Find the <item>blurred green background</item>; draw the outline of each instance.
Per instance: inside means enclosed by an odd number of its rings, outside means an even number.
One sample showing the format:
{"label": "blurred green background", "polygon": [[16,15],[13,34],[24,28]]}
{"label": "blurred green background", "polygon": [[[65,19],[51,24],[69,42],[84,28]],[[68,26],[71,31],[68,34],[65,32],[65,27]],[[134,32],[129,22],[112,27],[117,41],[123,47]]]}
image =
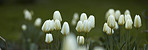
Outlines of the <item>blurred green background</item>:
{"label": "blurred green background", "polygon": [[[102,29],[104,22],[106,22],[105,19],[105,14],[108,10],[108,9],[112,8],[116,10],[120,10],[122,14],[123,14],[126,9],[129,9],[131,13],[132,19],[134,19],[134,17],[137,13],[138,14],[141,16],[142,22],[142,27],[139,29],[142,31],[147,29],[147,25],[148,19],[145,19],[142,14],[142,13],[144,10],[148,10],[148,0],[0,0],[0,35],[8,41],[12,41],[13,42],[17,41],[20,37],[21,33],[21,26],[24,22],[25,21],[23,11],[25,9],[32,10],[34,13],[32,23],[38,17],[42,18],[43,23],[46,19],[52,19],[53,13],[55,10],[59,10],[61,12],[63,20],[62,23],[65,21],[68,21],[70,25],[71,23],[71,21],[75,12],[79,13],[79,15],[83,12],[85,12],[88,16],[92,14],[93,15],[95,16],[96,20],[96,27],[93,29],[91,31],[88,36],[93,39],[99,39],[100,36],[101,38],[103,34]],[[141,43],[146,43],[148,35],[144,32],[139,32],[138,38],[141,39]],[[135,35],[136,31],[134,27],[133,28],[130,32],[131,33],[134,35]],[[75,26],[73,27],[71,27],[71,31],[75,31]],[[123,30],[122,32],[126,31],[123,29],[122,29]]]}

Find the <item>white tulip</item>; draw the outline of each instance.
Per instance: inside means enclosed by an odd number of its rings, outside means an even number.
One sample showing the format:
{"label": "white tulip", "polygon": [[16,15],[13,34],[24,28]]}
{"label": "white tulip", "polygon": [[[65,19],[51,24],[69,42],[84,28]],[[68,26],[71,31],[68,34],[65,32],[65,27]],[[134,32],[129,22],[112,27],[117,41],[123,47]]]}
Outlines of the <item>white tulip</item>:
{"label": "white tulip", "polygon": [[60,30],[61,28],[61,22],[60,21],[56,19],[55,22],[55,30]]}
{"label": "white tulip", "polygon": [[61,15],[59,11],[55,11],[53,15],[53,19],[56,20],[56,19],[60,21],[62,21],[62,19]]}
{"label": "white tulip", "polygon": [[77,43],[81,45],[85,44],[84,43],[84,37],[82,36],[77,36]]}
{"label": "white tulip", "polygon": [[132,29],[132,20],[130,19],[128,19],[125,24],[125,28],[129,30],[130,29]]}
{"label": "white tulip", "polygon": [[69,24],[66,22],[65,21],[62,27],[61,32],[63,35],[66,35],[70,33],[70,31]]}
{"label": "white tulip", "polygon": [[51,43],[53,40],[52,34],[48,33],[50,34],[46,34],[45,42],[47,43]]}
{"label": "white tulip", "polygon": [[92,15],[90,15],[88,19],[88,21],[92,22],[91,23],[91,27],[94,28],[95,26],[95,17]]}
{"label": "white tulip", "polygon": [[105,48],[103,47],[97,46],[96,48],[95,46],[93,50],[105,50]]}
{"label": "white tulip", "polygon": [[124,15],[120,15],[118,22],[119,25],[124,25],[125,21],[124,19]]}
{"label": "white tulip", "polygon": [[121,14],[120,10],[116,10],[115,14],[115,18],[117,22]]}
{"label": "white tulip", "polygon": [[39,27],[40,26],[42,21],[41,18],[37,18],[34,23],[35,26]]}
{"label": "white tulip", "polygon": [[45,32],[50,32],[54,30],[55,26],[55,24],[53,20],[46,20],[42,26],[42,31]]}
{"label": "white tulip", "polygon": [[82,21],[78,21],[76,28],[76,29],[78,32],[82,32],[84,27]]}
{"label": "white tulip", "polygon": [[26,20],[32,20],[32,16],[30,12],[29,11],[25,9],[24,11],[24,15]]}
{"label": "white tulip", "polygon": [[124,13],[125,15],[130,14],[130,11],[128,10],[127,9]]}
{"label": "white tulip", "polygon": [[79,17],[78,13],[74,13],[73,18],[74,20],[78,20],[79,18]]}
{"label": "white tulip", "polygon": [[75,35],[71,33],[71,34],[68,35],[64,37],[61,50],[78,50],[78,46]]}
{"label": "white tulip", "polygon": [[[130,14],[126,14],[125,17],[125,23],[128,19],[132,20],[132,19]],[[132,23],[133,25],[133,22]]]}
{"label": "white tulip", "polygon": [[71,23],[74,27],[76,25],[77,21],[78,20],[72,19]]}
{"label": "white tulip", "polygon": [[21,26],[23,31],[26,31],[27,27],[24,23],[22,26]]}
{"label": "white tulip", "polygon": [[112,34],[114,34],[114,30],[112,28]]}
{"label": "white tulip", "polygon": [[114,9],[109,9],[106,14],[106,18],[107,20],[109,16],[112,15],[114,16],[115,12]]}
{"label": "white tulip", "polygon": [[84,22],[82,21],[87,20],[87,15],[84,13],[82,13],[80,17],[80,21]]}
{"label": "white tulip", "polygon": [[106,28],[106,33],[109,35],[113,34],[112,33],[112,31],[110,27],[108,25]]}
{"label": "white tulip", "polygon": [[112,28],[117,30],[119,27],[117,22],[115,22],[115,26],[116,27]]}
{"label": "white tulip", "polygon": [[88,33],[91,29],[91,25],[90,21],[86,20],[84,20],[83,25],[84,23],[84,27],[83,31],[86,33]]}
{"label": "white tulip", "polygon": [[103,32],[106,32],[107,31],[107,27],[110,27],[106,24],[108,23],[104,23],[103,30]]}
{"label": "white tulip", "polygon": [[139,15],[136,15],[134,21],[134,27],[139,28],[142,26],[141,21],[141,19]]}
{"label": "white tulip", "polygon": [[107,23],[110,28],[114,28],[115,26],[115,19],[113,15],[110,15],[108,18]]}

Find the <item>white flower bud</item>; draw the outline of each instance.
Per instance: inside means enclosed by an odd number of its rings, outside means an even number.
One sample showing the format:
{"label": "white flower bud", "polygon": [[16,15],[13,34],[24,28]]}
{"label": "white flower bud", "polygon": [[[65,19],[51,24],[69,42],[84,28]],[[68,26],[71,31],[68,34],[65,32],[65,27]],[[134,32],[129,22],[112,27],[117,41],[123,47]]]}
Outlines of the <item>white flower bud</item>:
{"label": "white flower bud", "polygon": [[41,22],[41,18],[37,18],[34,23],[35,26],[39,27],[40,26],[42,21]]}
{"label": "white flower bud", "polygon": [[56,19],[55,22],[55,30],[60,30],[61,29],[61,25],[60,21]]}
{"label": "white flower bud", "polygon": [[85,33],[88,33],[91,29],[91,25],[90,21],[86,20],[84,20],[83,25],[84,25],[84,29],[83,29]]}
{"label": "white flower bud", "polygon": [[73,18],[74,20],[78,20],[79,18],[79,17],[78,13],[74,13]]}
{"label": "white flower bud", "polygon": [[84,43],[84,37],[82,36],[77,36],[77,43],[81,45],[85,44]]}
{"label": "white flower bud", "polygon": [[78,46],[76,38],[74,34],[70,34],[64,37],[61,50],[78,50]]}
{"label": "white flower bud", "polygon": [[125,15],[130,14],[130,11],[128,10],[127,9],[124,13]]}
{"label": "white flower bud", "polygon": [[115,12],[114,9],[109,9],[106,14],[106,18],[107,20],[109,16],[112,15],[114,16]]}
{"label": "white flower bud", "polygon": [[112,28],[112,34],[114,34],[114,30]]}
{"label": "white flower bud", "polygon": [[124,19],[124,15],[120,15],[118,22],[119,25],[124,25],[125,21]]}
{"label": "white flower bud", "polygon": [[78,32],[82,32],[84,27],[82,21],[78,21],[76,28],[76,29]]}
{"label": "white flower bud", "polygon": [[74,19],[72,19],[71,23],[74,27],[76,24],[78,22]]}
{"label": "white flower bud", "polygon": [[[132,19],[130,14],[126,14],[125,17],[125,23],[128,19],[132,20]],[[132,22],[132,24],[133,24],[133,23]]]}
{"label": "white flower bud", "polygon": [[24,15],[26,20],[32,20],[32,16],[30,12],[29,11],[25,9],[24,11]]}
{"label": "white flower bud", "polygon": [[139,15],[136,15],[134,21],[134,27],[139,28],[142,26],[141,21],[141,19]]}
{"label": "white flower bud", "polygon": [[56,20],[56,19],[60,21],[62,21],[62,19],[61,15],[59,11],[55,11],[53,15],[53,19]]}
{"label": "white flower bud", "polygon": [[52,34],[48,33],[50,34],[46,34],[45,42],[47,43],[51,43],[53,40]]}
{"label": "white flower bud", "polygon": [[82,21],[87,20],[87,15],[84,13],[82,13],[80,17],[80,21],[84,22]]}
{"label": "white flower bud", "polygon": [[45,32],[49,32],[54,30],[54,28],[55,24],[53,20],[46,20],[42,26],[42,31]]}
{"label": "white flower bud", "polygon": [[95,17],[92,15],[90,15],[88,19],[89,22],[90,20],[91,26],[93,29],[95,26]]}
{"label": "white flower bud", "polygon": [[106,32],[107,31],[107,27],[110,27],[106,24],[108,23],[104,23],[103,30],[103,32]]}
{"label": "white flower bud", "polygon": [[119,27],[117,22],[115,22],[115,26],[116,27],[112,28],[117,30]]}
{"label": "white flower bud", "polygon": [[115,26],[115,19],[113,15],[110,15],[108,18],[107,23],[110,28],[114,28]]}
{"label": "white flower bud", "polygon": [[69,24],[66,22],[65,21],[62,27],[61,32],[63,35],[66,35],[70,33],[70,31]]}
{"label": "white flower bud", "polygon": [[117,22],[121,14],[120,10],[116,10],[115,14],[115,18]]}
{"label": "white flower bud", "polygon": [[21,26],[23,31],[26,31],[27,27],[24,23],[22,26]]}
{"label": "white flower bud", "polygon": [[129,30],[130,29],[132,29],[132,20],[130,19],[128,19],[125,24],[125,28]]}
{"label": "white flower bud", "polygon": [[113,34],[110,32],[112,31],[110,27],[108,26],[107,25],[106,30],[107,28],[106,33],[109,35]]}

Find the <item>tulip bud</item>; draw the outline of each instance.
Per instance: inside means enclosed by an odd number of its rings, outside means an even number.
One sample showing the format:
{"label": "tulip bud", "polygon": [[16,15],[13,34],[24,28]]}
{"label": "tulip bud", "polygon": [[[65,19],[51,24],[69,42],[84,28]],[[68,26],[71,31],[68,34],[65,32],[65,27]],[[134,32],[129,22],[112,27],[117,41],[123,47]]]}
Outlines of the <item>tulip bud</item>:
{"label": "tulip bud", "polygon": [[106,28],[106,32],[109,36],[110,35],[112,34],[111,30],[112,31],[110,27],[107,26]]}
{"label": "tulip bud", "polygon": [[84,25],[84,32],[88,33],[91,29],[91,25],[90,21],[86,20],[85,19],[83,23]]}
{"label": "tulip bud", "polygon": [[125,24],[125,28],[129,30],[130,29],[132,29],[132,20],[130,19],[128,19]]}
{"label": "tulip bud", "polygon": [[41,24],[41,18],[37,18],[34,23],[35,26],[39,27]]}
{"label": "tulip bud", "polygon": [[61,15],[59,11],[55,11],[53,15],[53,19],[56,20],[56,19],[60,21],[62,21]]}
{"label": "tulip bud", "polygon": [[[132,20],[132,19],[130,14],[126,14],[125,17],[125,23],[128,19]],[[133,23],[132,22],[132,24],[133,24]]]}
{"label": "tulip bud", "polygon": [[50,34],[46,34],[45,42],[47,43],[51,43],[53,40],[52,34],[48,33]]}
{"label": "tulip bud", "polygon": [[80,21],[84,22],[82,21],[87,20],[87,15],[84,13],[82,13],[80,17]]}
{"label": "tulip bud", "polygon": [[85,44],[84,43],[84,37],[82,36],[77,36],[77,43],[81,45]]}
{"label": "tulip bud", "polygon": [[79,18],[79,17],[78,13],[74,13],[73,18],[74,20],[78,20]]}
{"label": "tulip bud", "polygon": [[76,28],[76,29],[78,32],[82,32],[84,27],[82,21],[78,21]]}
{"label": "tulip bud", "polygon": [[141,19],[139,15],[136,15],[134,21],[134,27],[139,28],[142,26],[141,21]]}
{"label": "tulip bud", "polygon": [[108,18],[107,23],[110,28],[114,28],[115,26],[115,19],[113,15],[110,15]]}
{"label": "tulip bud", "polygon": [[66,35],[70,33],[70,31],[69,24],[66,22],[65,21],[62,27],[61,33],[64,35]]}
{"label": "tulip bud", "polygon": [[74,27],[75,26],[77,21],[74,19],[72,19],[71,23]]}
{"label": "tulip bud", "polygon": [[120,15],[118,22],[119,25],[124,25],[125,21],[124,20],[124,15]]}
{"label": "tulip bud", "polygon": [[112,34],[114,34],[114,30],[112,28]]}
{"label": "tulip bud", "polygon": [[115,14],[115,18],[117,22],[121,14],[120,10],[116,10]]}
{"label": "tulip bud", "polygon": [[24,23],[22,26],[22,30],[25,31],[26,31],[27,27]]}
{"label": "tulip bud", "polygon": [[42,27],[42,31],[45,32],[50,32],[54,30],[54,26],[55,24],[53,20],[46,20],[43,25]]}
{"label": "tulip bud", "polygon": [[106,32],[107,31],[107,27],[110,27],[106,24],[108,23],[104,23],[103,30],[103,32]]}
{"label": "tulip bud", "polygon": [[25,19],[30,21],[31,19],[32,21],[32,16],[30,12],[29,11],[25,9],[24,12]]}
{"label": "tulip bud", "polygon": [[89,22],[90,20],[91,26],[93,29],[95,26],[95,19],[93,15],[90,15],[88,19]]}
{"label": "tulip bud", "polygon": [[55,30],[60,30],[61,29],[61,25],[60,21],[56,19],[55,22]]}
{"label": "tulip bud", "polygon": [[115,22],[115,26],[116,27],[112,28],[117,30],[119,27],[117,22]]}
{"label": "tulip bud", "polygon": [[112,15],[114,16],[115,12],[114,13],[114,9],[109,9],[106,14],[106,18],[107,20],[109,16]]}
{"label": "tulip bud", "polygon": [[130,11],[128,10],[127,9],[124,13],[125,15],[130,14]]}

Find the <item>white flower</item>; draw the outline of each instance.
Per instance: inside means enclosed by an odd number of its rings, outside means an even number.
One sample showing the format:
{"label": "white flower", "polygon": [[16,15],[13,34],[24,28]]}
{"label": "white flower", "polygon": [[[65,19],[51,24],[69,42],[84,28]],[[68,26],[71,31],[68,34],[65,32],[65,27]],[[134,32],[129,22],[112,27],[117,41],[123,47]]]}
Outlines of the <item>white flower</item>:
{"label": "white flower", "polygon": [[125,21],[124,19],[124,15],[120,15],[118,22],[119,25],[124,25]]}
{"label": "white flower", "polygon": [[112,28],[117,30],[119,27],[117,22],[115,22],[115,26],[116,27]]}
{"label": "white flower", "polygon": [[32,20],[32,16],[30,12],[29,11],[25,9],[24,11],[24,15],[26,20]]}
{"label": "white flower", "polygon": [[82,13],[80,17],[80,21],[84,22],[82,21],[87,20],[87,15],[84,13]]}
{"label": "white flower", "polygon": [[114,30],[112,28],[112,34],[114,34]]}
{"label": "white flower", "polygon": [[76,24],[78,22],[74,19],[72,19],[71,23],[74,27]]}
{"label": "white flower", "polygon": [[107,31],[107,27],[110,27],[106,24],[108,23],[104,23],[103,30],[103,32],[106,32]]}
{"label": "white flower", "polygon": [[112,33],[112,31],[110,27],[108,25],[106,28],[106,33],[109,35],[113,34]]}
{"label": "white flower", "polygon": [[53,20],[46,20],[42,26],[42,31],[45,32],[49,32],[54,30],[55,24]]}
{"label": "white flower", "polygon": [[114,28],[115,26],[115,19],[113,15],[110,15],[108,18],[107,23],[110,28]]}
{"label": "white flower", "polygon": [[[132,19],[130,14],[126,14],[125,17],[125,23],[128,19],[132,20]],[[133,22],[132,23],[133,25]]]}
{"label": "white flower", "polygon": [[132,29],[132,20],[130,19],[128,19],[125,24],[125,28],[129,30],[130,29]]}
{"label": "white flower", "polygon": [[86,20],[85,19],[83,23],[84,27],[83,31],[86,33],[88,33],[91,29],[91,25],[90,21]]}
{"label": "white flower", "polygon": [[55,11],[53,15],[53,18],[54,20],[59,19],[57,20],[62,21],[62,19],[61,15],[59,11]]}
{"label": "white flower", "polygon": [[69,24],[66,22],[65,21],[62,27],[61,32],[63,35],[66,35],[70,33],[70,31]]}
{"label": "white flower", "polygon": [[79,18],[79,17],[78,13],[74,13],[73,18],[74,20],[78,20]]}
{"label": "white flower", "polygon": [[89,22],[90,20],[91,26],[93,29],[95,26],[95,17],[92,15],[90,15],[88,19]]}
{"label": "white flower", "polygon": [[106,14],[106,18],[107,20],[109,16],[112,15],[114,16],[115,12],[114,9],[109,9]]}
{"label": "white flower", "polygon": [[96,48],[95,46],[93,50],[105,50],[105,48],[103,47],[97,46]]}
{"label": "white flower", "polygon": [[39,27],[40,26],[42,21],[41,18],[37,18],[34,23],[35,26]]}
{"label": "white flower", "polygon": [[75,35],[74,34],[70,34],[64,37],[61,50],[78,50],[78,46]]}
{"label": "white flower", "polygon": [[46,34],[45,42],[47,43],[51,43],[53,40],[52,34],[48,33],[50,34]]}
{"label": "white flower", "polygon": [[130,14],[130,11],[128,10],[127,9],[124,13],[125,15]]}
{"label": "white flower", "polygon": [[84,37],[82,36],[77,36],[77,43],[81,45],[85,44],[84,43]]}
{"label": "white flower", "polygon": [[60,30],[61,29],[61,25],[60,21],[56,19],[55,22],[55,30]]}
{"label": "white flower", "polygon": [[118,20],[121,14],[120,10],[116,10],[115,14],[115,18],[118,22]]}
{"label": "white flower", "polygon": [[139,28],[142,26],[141,21],[141,19],[139,15],[136,15],[134,21],[134,27]]}
{"label": "white flower", "polygon": [[27,27],[24,23],[22,26],[21,26],[23,31],[26,31]]}
{"label": "white flower", "polygon": [[84,27],[82,21],[78,21],[76,28],[76,29],[78,32],[82,32]]}

